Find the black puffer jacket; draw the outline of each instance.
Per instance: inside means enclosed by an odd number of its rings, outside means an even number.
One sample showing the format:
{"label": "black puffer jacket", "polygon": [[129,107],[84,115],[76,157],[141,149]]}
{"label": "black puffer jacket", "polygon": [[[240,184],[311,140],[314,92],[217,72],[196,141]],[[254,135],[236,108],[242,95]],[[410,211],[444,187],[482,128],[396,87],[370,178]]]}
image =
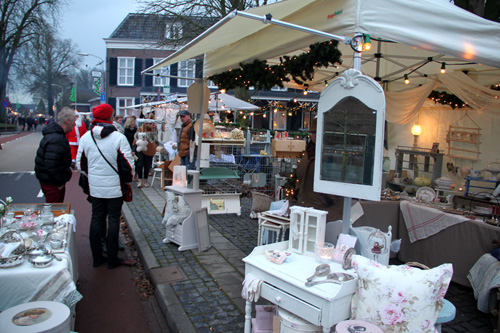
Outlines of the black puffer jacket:
{"label": "black puffer jacket", "polygon": [[35,173],[41,185],[46,185],[51,184],[60,187],[70,180],[72,175],[71,166],[72,159],[70,145],[61,126],[55,122],[53,122],[47,126],[42,130],[43,137],[40,143],[35,159]]}

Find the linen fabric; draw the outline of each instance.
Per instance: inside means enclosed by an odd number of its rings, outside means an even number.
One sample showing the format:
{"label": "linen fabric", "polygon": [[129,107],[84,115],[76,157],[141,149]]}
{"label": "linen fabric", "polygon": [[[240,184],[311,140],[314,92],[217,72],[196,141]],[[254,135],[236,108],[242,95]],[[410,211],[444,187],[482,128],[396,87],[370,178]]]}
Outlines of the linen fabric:
{"label": "linen fabric", "polygon": [[432,269],[424,270],[404,265],[398,266],[386,266],[356,254],[353,258],[353,267],[358,275],[358,285],[351,304],[352,319],[367,321],[379,327],[385,332],[437,332],[434,326],[443,305],[443,299],[449,286],[453,272],[452,264],[444,264]]}

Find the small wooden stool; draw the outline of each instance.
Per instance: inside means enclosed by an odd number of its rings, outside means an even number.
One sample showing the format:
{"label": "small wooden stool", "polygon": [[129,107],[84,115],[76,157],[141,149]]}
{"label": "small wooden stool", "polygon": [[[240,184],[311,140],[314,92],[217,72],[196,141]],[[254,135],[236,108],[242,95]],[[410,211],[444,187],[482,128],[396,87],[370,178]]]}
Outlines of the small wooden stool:
{"label": "small wooden stool", "polygon": [[347,320],[341,322],[337,324],[335,329],[335,333],[347,333],[354,332],[375,333],[383,333],[383,331],[378,327],[370,323],[364,321],[358,320]]}

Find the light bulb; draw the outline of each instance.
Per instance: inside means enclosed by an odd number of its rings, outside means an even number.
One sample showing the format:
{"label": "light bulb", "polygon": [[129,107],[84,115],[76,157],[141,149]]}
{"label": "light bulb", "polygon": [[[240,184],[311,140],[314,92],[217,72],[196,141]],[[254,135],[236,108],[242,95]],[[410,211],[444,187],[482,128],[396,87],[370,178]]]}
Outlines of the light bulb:
{"label": "light bulb", "polygon": [[409,84],[410,82],[409,77],[408,79],[408,74],[405,74],[404,76],[404,80],[405,84]]}
{"label": "light bulb", "polygon": [[422,130],[421,126],[419,124],[415,124],[415,126],[414,124],[411,130],[412,135],[417,136],[419,136],[421,134]]}
{"label": "light bulb", "polygon": [[440,72],[444,74],[445,72],[446,74],[446,63],[444,62],[443,61]]}
{"label": "light bulb", "polygon": [[369,34],[365,34],[364,37],[364,42],[363,49],[364,51],[368,51],[371,50],[372,45],[371,44],[370,36]]}

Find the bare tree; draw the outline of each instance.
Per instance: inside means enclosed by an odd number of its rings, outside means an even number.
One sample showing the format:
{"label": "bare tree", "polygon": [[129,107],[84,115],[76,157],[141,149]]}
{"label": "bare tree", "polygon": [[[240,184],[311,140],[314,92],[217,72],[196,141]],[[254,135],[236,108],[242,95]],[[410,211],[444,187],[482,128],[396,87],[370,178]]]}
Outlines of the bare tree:
{"label": "bare tree", "polygon": [[53,109],[54,97],[59,90],[58,85],[65,86],[71,79],[71,72],[79,66],[80,59],[77,55],[78,51],[70,40],[61,40],[56,37],[52,29],[47,28],[39,34],[24,47],[22,53],[23,63],[21,66],[17,66],[16,71],[19,81],[23,83],[27,91],[37,97],[44,98],[47,102],[49,114],[53,116]]}
{"label": "bare tree", "polygon": [[493,21],[500,22],[500,0],[454,0],[454,4],[460,7],[477,15]]}
{"label": "bare tree", "polygon": [[[58,11],[60,4],[65,0],[0,0],[0,100],[6,99],[7,89],[7,84],[11,68],[15,61],[18,50],[35,36],[42,26],[46,25],[49,20],[53,20],[54,16]],[[0,113],[0,118],[3,114],[4,113]]]}

